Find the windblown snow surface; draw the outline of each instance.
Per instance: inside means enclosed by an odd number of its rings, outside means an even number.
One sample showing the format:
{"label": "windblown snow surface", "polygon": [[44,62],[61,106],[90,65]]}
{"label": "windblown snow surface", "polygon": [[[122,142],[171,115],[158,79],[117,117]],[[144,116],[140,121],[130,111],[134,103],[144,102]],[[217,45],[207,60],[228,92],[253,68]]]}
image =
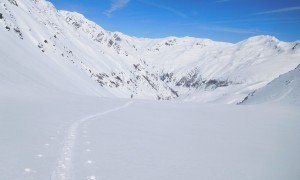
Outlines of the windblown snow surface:
{"label": "windblown snow surface", "polygon": [[[203,180],[300,180],[300,152],[299,68],[295,69],[300,63],[299,41],[291,43],[282,42],[273,37],[267,36],[254,37],[236,44],[216,42],[205,39],[172,37],[160,39],[149,39],[130,37],[120,33],[108,32],[79,14],[56,10],[51,3],[43,0],[0,0],[0,172],[0,180]],[[234,105],[246,98],[243,105]],[[172,101],[158,101],[154,99],[167,99]]]}
{"label": "windblown snow surface", "polygon": [[0,179],[18,180],[16,179],[32,180],[50,179],[59,180],[105,179],[114,180],[164,180],[168,179],[181,180],[197,180],[201,179],[218,180],[230,179],[235,180],[245,179],[278,180],[286,179],[293,180],[298,180],[300,176],[300,134],[300,113],[298,107],[277,106],[244,106],[148,101],[132,101],[117,99],[65,95],[59,96],[1,98],[0,109]]}

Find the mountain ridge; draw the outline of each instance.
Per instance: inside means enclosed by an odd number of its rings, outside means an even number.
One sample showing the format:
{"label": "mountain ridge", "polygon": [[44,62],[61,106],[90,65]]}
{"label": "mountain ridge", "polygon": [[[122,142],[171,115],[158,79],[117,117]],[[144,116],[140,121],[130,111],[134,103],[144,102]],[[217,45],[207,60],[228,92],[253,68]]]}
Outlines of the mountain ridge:
{"label": "mountain ridge", "polygon": [[300,104],[300,97],[298,92],[300,88],[300,65],[294,69],[280,76],[269,83],[265,86],[251,93],[240,103],[238,104],[271,104],[269,103],[276,104],[281,104],[292,106],[290,105],[299,106]]}
{"label": "mountain ridge", "polygon": [[39,49],[44,57],[55,60],[59,64],[63,61],[68,61],[63,66],[70,71],[74,72],[74,67],[82,71],[99,85],[99,91],[109,92],[110,96],[115,96],[125,98],[160,99],[176,99],[188,101],[211,102],[217,102],[233,104],[241,101],[251,92],[264,86],[282,74],[286,73],[300,64],[300,41],[289,43],[280,41],[272,36],[256,36],[237,43],[216,42],[208,39],[185,37],[181,38],[173,37],[159,38],[155,39],[131,37],[119,32],[110,32],[76,12],[70,12],[56,9],[51,2],[40,0],[26,0],[22,1],[12,0],[1,0],[1,13],[0,26],[3,32],[2,37],[6,38],[7,34],[13,32],[21,39],[15,43],[22,46],[23,40]]}

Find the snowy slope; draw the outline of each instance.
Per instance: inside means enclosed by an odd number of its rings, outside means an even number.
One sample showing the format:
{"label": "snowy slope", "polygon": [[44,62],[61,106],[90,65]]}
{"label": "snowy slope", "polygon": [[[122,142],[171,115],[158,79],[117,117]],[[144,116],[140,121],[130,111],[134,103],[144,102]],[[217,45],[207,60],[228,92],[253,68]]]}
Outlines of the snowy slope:
{"label": "snowy slope", "polygon": [[[216,42],[207,39],[170,37],[159,39],[150,39],[131,37],[118,32],[109,32],[77,13],[57,10],[52,4],[44,0],[0,0],[0,180],[104,180],[197,180],[201,179],[214,180],[240,180],[245,179],[282,180],[298,180],[300,176],[300,140],[300,114],[298,106],[286,106],[281,104],[299,105],[299,68],[295,69],[300,63],[300,42],[287,43],[270,36],[260,36],[251,38],[236,44]],[[272,101],[267,105],[255,105],[239,106],[215,104],[201,104],[197,102],[219,102],[233,104],[242,101],[247,95],[257,89],[257,93],[244,103],[254,104]],[[135,99],[175,99],[179,100],[165,102],[139,100]],[[133,95],[133,101],[128,100]]]}
{"label": "snowy slope", "polygon": [[252,93],[246,97],[242,104],[257,104],[266,103],[270,104],[271,103],[281,104],[292,105],[300,105],[300,66],[297,67],[297,68],[285,74],[284,74],[272,81],[264,87]]}
{"label": "snowy slope", "polygon": [[4,29],[0,29],[0,33],[6,35],[5,37],[1,37],[0,52],[1,56],[0,61],[1,66],[0,77],[1,86],[0,91],[0,95],[5,97],[12,96],[43,95],[61,93],[67,93],[94,96],[113,96],[109,92],[102,88],[102,89],[79,69],[74,67],[68,63],[45,55],[34,46],[26,41],[19,43],[19,39],[11,34],[8,34]]}
{"label": "snowy slope", "polygon": [[299,180],[300,144],[299,137],[300,125],[300,113],[298,108],[279,106],[243,106],[207,104],[206,105],[187,103],[148,101],[135,101],[130,103],[126,100],[73,96],[64,96],[36,98],[31,97],[13,98],[0,97],[0,179],[7,180],[40,180],[44,179],[59,180],[99,180],[103,179],[118,180],[164,180],[168,179],[177,180],[197,180],[201,179],[214,180],[222,180],[227,179],[234,180],[249,179],[280,180],[284,179]]}
{"label": "snowy slope", "polygon": [[[20,28],[12,24],[16,22],[16,20],[7,7],[7,5],[1,2],[1,12],[3,11],[2,17],[7,17],[10,13],[9,19],[1,19],[0,21],[2,26],[4,24],[6,29],[0,28],[1,39],[0,50],[1,57],[0,58],[1,69],[0,74],[0,83],[1,81],[0,95],[5,97],[16,96],[22,96],[33,95],[44,96],[48,94],[76,94],[94,96],[112,96],[112,94],[102,88],[102,89],[83,72],[68,62],[58,58],[55,56],[50,56],[44,53],[32,42],[34,38],[30,36],[31,30],[27,29],[28,33],[17,33]],[[30,26],[31,24],[34,30],[34,22],[31,16],[22,13],[22,9],[18,8],[23,6],[18,1],[18,6],[14,10],[14,5],[12,5],[11,9],[21,14],[24,19],[19,23],[23,23],[23,26]],[[42,36],[42,30],[38,34],[36,30],[36,36]],[[36,28],[40,28],[37,25]],[[24,37],[29,39],[24,39]]]}
{"label": "snowy slope", "polygon": [[[11,63],[1,64],[1,73],[6,69],[13,69],[28,60],[28,64],[34,64],[37,59],[44,59],[46,64],[51,64],[50,66],[58,66],[62,68],[61,77],[70,76],[75,79],[65,79],[68,83],[63,83],[65,88],[77,90],[67,84],[93,90],[97,87],[87,79],[91,79],[98,84],[97,92],[102,96],[113,96],[125,98],[131,97],[145,99],[176,99],[188,101],[211,102],[217,102],[233,104],[241,101],[251,92],[262,87],[280,75],[292,70],[300,64],[300,42],[286,43],[269,36],[257,36],[235,44],[210,41],[212,40],[187,37],[182,38],[170,37],[159,39],[151,39],[131,37],[118,32],[109,32],[93,22],[89,21],[79,13],[56,10],[52,4],[44,0],[0,0],[0,17],[1,41],[10,41],[16,48],[12,47],[8,49],[5,44],[1,44],[1,51],[8,55],[1,57],[1,61],[5,61],[7,56],[13,57],[15,64]],[[40,67],[39,72],[34,75],[40,77],[47,76]],[[1,81],[12,81],[13,77],[2,76]],[[17,57],[14,52],[24,51],[22,58]],[[4,86],[1,82],[1,91],[11,91]],[[23,72],[23,74],[32,73],[30,68]],[[52,74],[61,74],[52,72],[51,68],[46,71]],[[35,57],[31,57],[29,50]]]}

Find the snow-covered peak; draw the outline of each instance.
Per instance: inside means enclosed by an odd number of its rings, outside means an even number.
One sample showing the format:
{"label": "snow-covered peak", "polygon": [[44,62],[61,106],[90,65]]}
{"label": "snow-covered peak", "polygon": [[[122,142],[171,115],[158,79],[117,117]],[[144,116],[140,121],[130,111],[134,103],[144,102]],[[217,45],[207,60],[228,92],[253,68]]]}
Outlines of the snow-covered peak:
{"label": "snow-covered peak", "polygon": [[70,11],[60,10],[59,12],[65,17],[66,17],[75,18],[73,19],[84,21],[82,20],[87,20],[84,15],[79,13],[75,11],[71,12]]}
{"label": "snow-covered peak", "polygon": [[254,48],[258,49],[258,47],[265,48],[277,48],[283,44],[285,43],[280,41],[275,37],[273,36],[269,36],[263,35],[261,36],[255,36],[247,39],[236,44],[239,46],[245,48]]}
{"label": "snow-covered peak", "polygon": [[268,35],[260,35],[252,37],[251,37],[241,42],[255,43],[270,42],[279,42],[279,41],[276,37]]}
{"label": "snow-covered peak", "polygon": [[[99,91],[106,91],[118,97],[128,97],[148,99],[173,99],[192,100],[204,102],[214,102],[233,103],[240,102],[249,93],[264,86],[271,81],[294,68],[300,64],[300,41],[289,43],[283,42],[271,36],[256,36],[235,44],[222,42],[216,42],[208,39],[188,37],[170,37],[153,39],[132,37],[119,32],[110,32],[76,12],[70,12],[56,9],[50,2],[43,0],[0,0],[0,20],[1,38],[12,41],[18,47],[31,47],[33,52],[41,52],[34,57],[41,57],[64,68],[66,72],[81,71],[80,76],[84,75],[99,86]],[[13,68],[18,64],[6,64],[0,68]],[[12,52],[4,47],[4,51]],[[39,71],[35,76],[41,76]],[[17,58],[15,62],[22,61]],[[4,77],[3,81],[8,81]]]}

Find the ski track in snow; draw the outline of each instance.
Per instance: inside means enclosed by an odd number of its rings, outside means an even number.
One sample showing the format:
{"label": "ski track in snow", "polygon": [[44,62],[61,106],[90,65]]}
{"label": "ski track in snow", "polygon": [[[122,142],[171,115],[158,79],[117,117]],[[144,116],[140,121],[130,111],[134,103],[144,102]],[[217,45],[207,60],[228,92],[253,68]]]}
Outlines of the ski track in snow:
{"label": "ski track in snow", "polygon": [[51,177],[51,180],[69,180],[70,178],[70,173],[72,165],[72,160],[73,148],[75,144],[77,132],[79,127],[84,123],[87,121],[92,120],[95,118],[123,109],[129,106],[132,102],[129,102],[123,105],[103,112],[96,114],[88,116],[72,124],[67,133],[63,147],[62,152],[62,154],[59,160],[58,159],[58,164],[57,168],[54,172]]}

